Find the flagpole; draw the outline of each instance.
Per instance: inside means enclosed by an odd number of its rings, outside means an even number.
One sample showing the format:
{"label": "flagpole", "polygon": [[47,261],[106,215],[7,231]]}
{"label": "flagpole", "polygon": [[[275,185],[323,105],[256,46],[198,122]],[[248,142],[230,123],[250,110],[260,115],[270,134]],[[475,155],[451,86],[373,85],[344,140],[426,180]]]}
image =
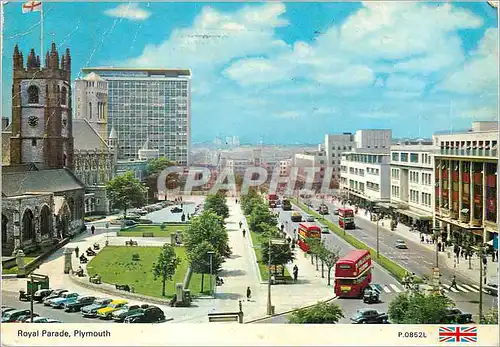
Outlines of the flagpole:
{"label": "flagpole", "polygon": [[44,50],[43,37],[44,33],[43,14],[43,3],[41,3],[40,8],[40,51],[40,57],[41,67],[45,66],[44,65]]}

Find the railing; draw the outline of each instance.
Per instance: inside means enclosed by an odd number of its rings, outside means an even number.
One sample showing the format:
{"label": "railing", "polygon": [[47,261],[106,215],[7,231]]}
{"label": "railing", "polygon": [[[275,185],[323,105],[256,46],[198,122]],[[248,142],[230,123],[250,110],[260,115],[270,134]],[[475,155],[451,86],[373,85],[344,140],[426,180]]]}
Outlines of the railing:
{"label": "railing", "polygon": [[497,150],[491,150],[493,149],[488,150],[484,149],[465,149],[453,148],[449,148],[447,149],[443,148],[439,150],[441,155],[463,156],[487,157],[497,157]]}

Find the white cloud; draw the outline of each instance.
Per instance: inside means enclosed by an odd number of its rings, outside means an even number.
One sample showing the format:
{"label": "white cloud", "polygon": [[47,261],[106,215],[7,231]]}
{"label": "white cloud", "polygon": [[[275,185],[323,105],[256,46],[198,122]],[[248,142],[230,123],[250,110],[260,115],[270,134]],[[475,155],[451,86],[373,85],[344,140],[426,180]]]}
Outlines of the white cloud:
{"label": "white cloud", "polygon": [[484,107],[479,107],[467,109],[460,112],[458,114],[459,117],[471,119],[471,121],[488,121],[497,120],[498,114],[498,108],[493,107],[489,106],[482,106]]}
{"label": "white cloud", "polygon": [[247,59],[243,60],[240,60],[234,63],[222,73],[228,77],[238,82],[243,85],[254,84],[262,84],[278,82],[288,78],[288,72],[274,65],[271,61],[263,59]]}
{"label": "white cloud", "polygon": [[122,18],[131,20],[136,21],[146,20],[151,16],[151,12],[145,10],[139,7],[139,3],[129,3],[127,4],[122,4],[114,8],[106,10],[104,13],[108,16]]}
{"label": "white cloud", "polygon": [[419,92],[423,90],[426,86],[427,82],[419,78],[415,77],[410,77],[403,75],[391,75],[386,82],[387,89],[400,92]]}
{"label": "white cloud", "polygon": [[485,33],[475,52],[471,56],[470,60],[464,65],[449,75],[438,88],[444,90],[460,93],[496,93],[498,85],[498,28],[489,28]]}

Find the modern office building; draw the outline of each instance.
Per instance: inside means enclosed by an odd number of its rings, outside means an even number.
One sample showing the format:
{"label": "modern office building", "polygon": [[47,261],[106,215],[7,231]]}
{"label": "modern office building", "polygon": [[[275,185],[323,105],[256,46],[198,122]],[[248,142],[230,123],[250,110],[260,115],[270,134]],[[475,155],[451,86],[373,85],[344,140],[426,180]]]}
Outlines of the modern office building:
{"label": "modern office building", "polygon": [[326,161],[327,161],[326,153],[323,145],[319,144],[317,150],[312,151],[306,150],[301,153],[295,154],[293,160],[293,166],[297,171],[297,180],[304,183],[312,182],[312,190],[319,190],[323,185],[323,181],[325,173],[325,168],[327,165]]}
{"label": "modern office building", "polygon": [[385,149],[388,151],[390,147],[392,138],[392,131],[389,129],[364,129],[362,130],[357,130],[355,136],[356,148],[379,149]]}
{"label": "modern office building", "polygon": [[432,229],[433,209],[432,209],[434,189],[434,181],[433,158],[435,147],[432,141],[417,140],[415,141],[406,141],[395,144],[391,146],[390,177],[391,190],[390,205],[395,213],[399,221],[406,225],[412,226],[416,225],[420,231],[430,233]]}
{"label": "modern office building", "polygon": [[340,182],[341,172],[341,154],[350,151],[357,146],[354,140],[354,135],[350,133],[343,133],[341,134],[326,134],[325,137],[324,150],[325,148],[325,161],[327,167],[331,168],[332,172],[332,181],[337,183]]}
{"label": "modern office building", "polygon": [[150,69],[128,68],[86,68],[81,71],[86,74],[95,73],[108,83],[108,108],[107,119],[108,134],[114,127],[118,138],[118,154],[120,159],[130,159],[135,158],[148,138],[151,149],[157,149],[159,154],[180,165],[189,165],[190,160],[191,92],[191,71],[187,69]]}
{"label": "modern office building", "polygon": [[434,169],[435,173],[435,222],[451,240],[461,244],[487,242],[498,236],[497,184],[498,164],[498,126],[496,122],[474,122],[470,131],[465,133],[445,134],[433,135],[433,143],[438,149],[435,155]]}

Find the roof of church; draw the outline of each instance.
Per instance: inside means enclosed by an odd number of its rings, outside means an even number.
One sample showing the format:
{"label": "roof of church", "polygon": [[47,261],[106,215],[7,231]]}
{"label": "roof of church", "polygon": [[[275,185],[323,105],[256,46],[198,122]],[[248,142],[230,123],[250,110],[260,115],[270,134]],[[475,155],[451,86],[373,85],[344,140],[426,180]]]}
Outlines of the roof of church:
{"label": "roof of church", "polygon": [[28,193],[45,192],[51,192],[55,193],[76,190],[85,188],[84,184],[68,169],[39,169],[34,165],[18,165],[13,166],[6,166],[2,167],[2,195],[7,197],[23,195]]}
{"label": "roof of church", "polygon": [[74,148],[76,150],[93,150],[93,149],[109,151],[109,147],[105,139],[102,138],[99,134],[86,119],[73,119],[73,126]]}
{"label": "roof of church", "polygon": [[118,137],[116,131],[114,127],[112,127],[109,137],[109,139],[117,139]]}

